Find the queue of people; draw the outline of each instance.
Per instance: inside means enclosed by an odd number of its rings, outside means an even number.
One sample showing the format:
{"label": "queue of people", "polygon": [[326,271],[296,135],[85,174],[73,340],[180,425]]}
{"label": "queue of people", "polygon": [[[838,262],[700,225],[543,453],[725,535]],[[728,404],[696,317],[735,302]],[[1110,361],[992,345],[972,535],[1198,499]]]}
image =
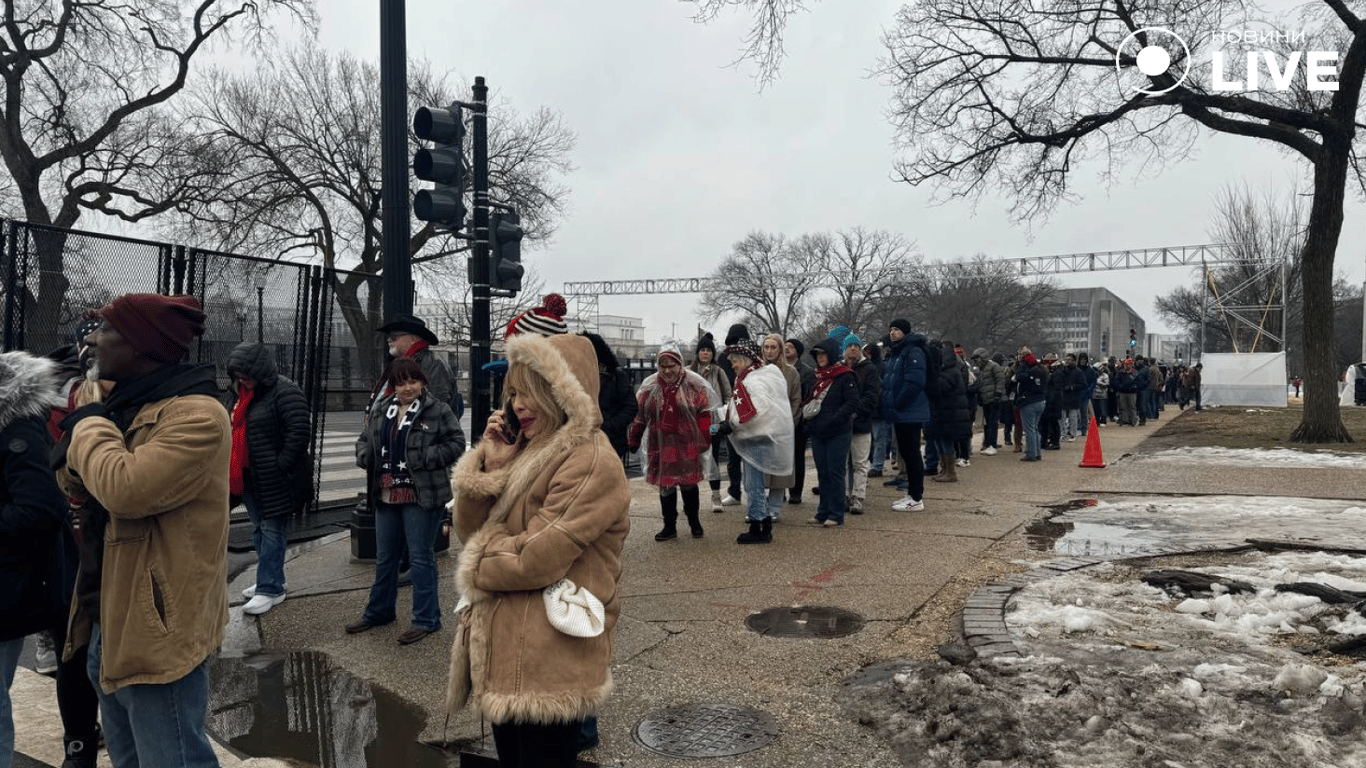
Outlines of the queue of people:
{"label": "queue of people", "polygon": [[[1200,408],[1199,365],[1167,371],[1145,358],[1100,361],[1021,348],[1012,359],[915,333],[906,319],[892,319],[880,341],[868,343],[842,325],[812,344],[732,325],[720,350],[709,333],[699,338],[693,361],[668,344],[655,356],[655,371],[637,388],[600,335],[567,333],[562,299],[552,294],[507,325],[502,401],[467,452],[454,376],[432,349],[440,340],[414,315],[395,315],[383,327],[392,360],[373,390],[355,450],[375,513],[376,563],[364,612],[343,630],[354,635],[397,621],[400,574],[406,570],[413,586],[410,624],[396,642],[413,644],[445,628],[434,554],[439,533],[448,528],[460,540],[447,708],[473,707],[492,723],[496,749],[505,764],[571,765],[578,750],[597,741],[595,715],[609,691],[612,636],[621,608],[622,555],[630,526],[630,492],[622,460],[640,451],[646,482],[658,490],[661,522],[655,541],[677,540],[680,506],[692,538],[704,538],[702,482],[706,480],[714,512],[741,505],[747,525],[737,544],[770,544],[786,508],[802,504],[807,449],[815,466],[813,526],[835,530],[866,511],[868,478],[883,476],[893,455],[901,473],[885,483],[903,490],[892,511],[923,511],[925,480],[952,484],[970,464],[979,406],[983,426],[978,455],[992,456],[1010,446],[1030,463],[1095,425],[1147,423],[1169,402]],[[208,662],[227,624],[226,551],[229,511],[240,502],[250,519],[258,563],[242,612],[262,616],[286,600],[287,521],[311,498],[311,415],[303,391],[278,372],[269,348],[240,343],[223,363],[231,384],[220,396],[214,367],[186,361],[207,319],[194,297],[128,293],[86,319],[69,348],[44,359],[19,352],[0,354],[0,467],[5,477],[0,522],[10,544],[0,561],[16,587],[5,594],[0,640],[0,756],[13,752],[8,690],[25,635],[49,630],[62,655],[56,671],[68,759],[63,768],[92,767],[101,740],[115,765],[218,765],[204,727],[209,695]]]}

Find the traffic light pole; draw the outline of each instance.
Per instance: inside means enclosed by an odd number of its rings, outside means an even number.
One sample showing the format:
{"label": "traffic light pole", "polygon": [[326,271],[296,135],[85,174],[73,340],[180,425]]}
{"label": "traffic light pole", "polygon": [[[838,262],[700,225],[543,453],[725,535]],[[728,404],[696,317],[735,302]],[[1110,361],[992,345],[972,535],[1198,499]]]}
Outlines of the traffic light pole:
{"label": "traffic light pole", "polygon": [[473,211],[473,246],[470,257],[469,274],[471,279],[472,319],[470,354],[471,390],[471,442],[477,441],[481,435],[488,416],[492,409],[490,373],[483,366],[490,361],[490,349],[489,190],[489,175],[487,149],[487,87],[482,76],[475,78],[472,109]]}
{"label": "traffic light pole", "polygon": [[412,312],[412,290],[410,220],[409,216],[408,135],[405,27],[406,23],[405,0],[382,0],[380,11],[381,60],[382,222],[383,235],[382,284],[383,310],[386,316]]}

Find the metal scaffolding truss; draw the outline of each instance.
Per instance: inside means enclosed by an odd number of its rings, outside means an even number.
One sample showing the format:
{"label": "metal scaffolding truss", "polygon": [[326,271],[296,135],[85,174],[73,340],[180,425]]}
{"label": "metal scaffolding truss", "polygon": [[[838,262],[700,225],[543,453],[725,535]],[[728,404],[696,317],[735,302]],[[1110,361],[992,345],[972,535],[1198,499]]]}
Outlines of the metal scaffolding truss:
{"label": "metal scaffolding truss", "polygon": [[[998,274],[1005,268],[1022,276],[1033,276],[1181,266],[1204,268],[1207,283],[1210,268],[1236,263],[1234,248],[1226,244],[1196,244],[1165,247],[1104,251],[966,262],[929,262],[919,268],[920,272],[934,271],[945,277],[968,277],[985,273]],[[601,296],[701,293],[724,285],[715,277],[691,277],[569,282],[564,283],[563,295],[574,300],[579,322],[593,330],[597,329]],[[1282,305],[1252,307],[1225,305],[1215,295],[1213,307],[1206,305],[1206,314],[1211,310],[1246,325],[1255,325],[1241,313],[1254,310],[1265,315],[1266,310],[1283,306],[1284,296],[1282,292]],[[772,287],[778,289],[807,282],[813,273],[789,273],[770,276]],[[1261,262],[1267,270],[1279,268],[1282,261]],[[1266,334],[1276,341],[1282,340],[1277,335]]]}

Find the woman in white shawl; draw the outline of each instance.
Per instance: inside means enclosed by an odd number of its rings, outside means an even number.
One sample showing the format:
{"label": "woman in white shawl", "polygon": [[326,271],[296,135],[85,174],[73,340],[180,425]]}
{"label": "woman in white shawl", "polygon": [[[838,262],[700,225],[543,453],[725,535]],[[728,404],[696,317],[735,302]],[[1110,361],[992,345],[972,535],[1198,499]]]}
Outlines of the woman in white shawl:
{"label": "woman in white shawl", "polygon": [[749,339],[743,339],[725,348],[736,375],[732,397],[726,407],[721,429],[729,431],[731,444],[741,457],[743,469],[742,489],[746,504],[749,529],[736,539],[741,544],[772,542],[772,524],[781,512],[786,488],[791,484],[794,450],[794,431],[786,379],[776,366],[765,364],[759,346]]}

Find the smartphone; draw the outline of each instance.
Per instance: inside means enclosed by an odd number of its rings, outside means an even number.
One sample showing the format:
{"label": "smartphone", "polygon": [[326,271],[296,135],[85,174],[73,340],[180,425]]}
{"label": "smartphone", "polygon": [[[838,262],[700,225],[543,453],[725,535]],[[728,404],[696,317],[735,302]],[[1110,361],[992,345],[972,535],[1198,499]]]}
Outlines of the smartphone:
{"label": "smartphone", "polygon": [[505,410],[503,414],[503,422],[502,433],[503,439],[509,444],[515,444],[519,438],[521,430],[521,423],[513,410]]}

